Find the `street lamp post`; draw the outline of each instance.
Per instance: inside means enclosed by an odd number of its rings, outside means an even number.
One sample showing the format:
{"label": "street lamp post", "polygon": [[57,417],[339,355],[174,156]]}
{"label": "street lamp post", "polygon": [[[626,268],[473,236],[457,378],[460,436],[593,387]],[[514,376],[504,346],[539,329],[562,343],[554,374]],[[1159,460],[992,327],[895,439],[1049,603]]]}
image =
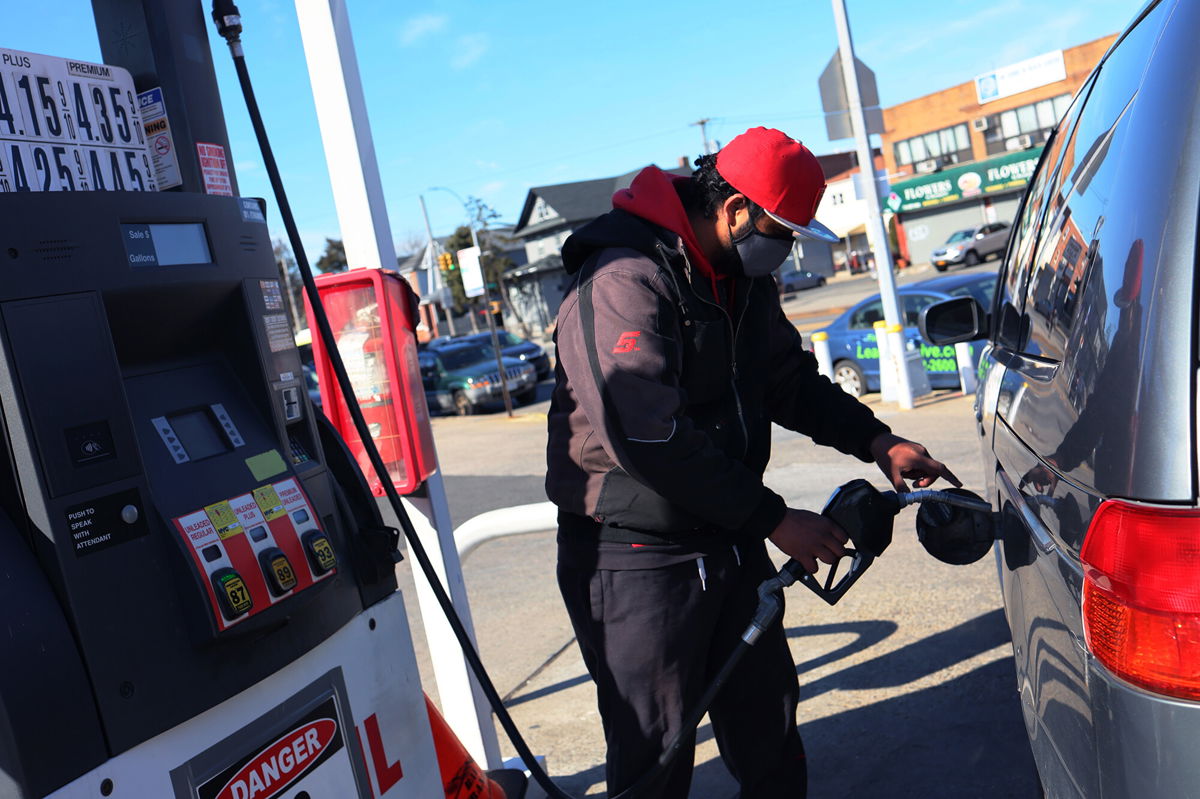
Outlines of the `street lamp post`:
{"label": "street lamp post", "polygon": [[[502,394],[507,414],[510,418],[514,417],[512,399],[509,391],[507,376],[502,357],[494,316],[490,307],[490,290],[487,284],[487,278],[484,274],[484,302],[488,305],[486,315],[498,371]],[[447,192],[459,200],[467,213],[468,223],[473,245],[482,260],[483,252],[480,248],[475,226],[475,218],[468,203],[461,198],[454,190],[444,187],[431,187],[430,191],[437,190]]]}
{"label": "street lamp post", "polygon": [[[894,327],[904,323],[896,288],[888,239],[883,223],[868,130],[863,110],[855,62],[853,44],[844,0],[831,0],[839,42],[839,52],[858,159],[864,197],[867,203],[867,226],[868,238],[875,255],[876,271],[884,315],[889,326]],[[897,377],[897,390],[900,407],[907,410],[914,407],[911,381],[907,369],[904,334],[898,337],[899,345],[892,354],[893,368]],[[887,368],[881,357],[880,370]]]}

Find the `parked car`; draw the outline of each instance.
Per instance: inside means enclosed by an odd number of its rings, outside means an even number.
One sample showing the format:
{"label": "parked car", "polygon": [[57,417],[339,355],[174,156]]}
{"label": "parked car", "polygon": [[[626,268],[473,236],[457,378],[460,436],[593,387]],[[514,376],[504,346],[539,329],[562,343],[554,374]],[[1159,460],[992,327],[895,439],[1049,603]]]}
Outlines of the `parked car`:
{"label": "parked car", "polygon": [[994,256],[1000,258],[1005,249],[1010,231],[1009,222],[997,222],[957,231],[952,234],[943,246],[932,251],[930,259],[937,271],[945,271],[949,266],[961,264],[970,267]]}
{"label": "parked car", "polygon": [[[496,330],[501,348],[502,355],[530,363],[536,368],[538,382],[550,376],[551,369],[549,356],[542,346],[504,330]],[[461,343],[481,343],[490,348],[492,344],[490,331],[452,337],[438,337],[431,340],[426,346],[433,349]]]}
{"label": "parked car", "polygon": [[807,289],[823,286],[826,284],[826,278],[806,270],[798,270],[792,269],[787,271],[781,271],[777,278],[781,293],[785,294]]}
{"label": "parked car", "polygon": [[1087,79],[1045,147],[1022,204],[992,305],[959,298],[926,309],[923,332],[942,346],[957,340],[986,340],[974,413],[982,443],[986,494],[999,518],[995,554],[1012,640],[1020,702],[1044,793],[1050,798],[1179,799],[1200,795],[1200,758],[1194,754],[1200,727],[1200,535],[1197,360],[1197,205],[1200,195],[1200,138],[1195,133],[1197,96],[1178,87],[1200,85],[1200,1],[1165,0],[1148,3]]}
{"label": "parked car", "polygon": [[[469,415],[486,405],[502,401],[503,390],[494,352],[490,345],[466,342],[419,350],[418,357],[427,403],[430,409]],[[535,395],[537,379],[535,367],[518,359],[503,356],[502,360],[511,398],[519,405],[531,401]]]}
{"label": "parked car", "polygon": [[[880,390],[880,370],[874,323],[884,319],[882,302],[878,293],[853,306],[822,331],[828,334],[833,368],[833,379],[846,391],[854,396]],[[907,340],[919,339],[918,321],[921,311],[934,303],[953,297],[973,297],[982,303],[990,303],[995,287],[996,273],[973,273],[932,278],[900,287],[898,291]],[[923,362],[933,388],[953,388],[959,385],[958,367],[954,347],[938,347],[922,345]],[[972,363],[977,363],[980,346],[972,345]]]}

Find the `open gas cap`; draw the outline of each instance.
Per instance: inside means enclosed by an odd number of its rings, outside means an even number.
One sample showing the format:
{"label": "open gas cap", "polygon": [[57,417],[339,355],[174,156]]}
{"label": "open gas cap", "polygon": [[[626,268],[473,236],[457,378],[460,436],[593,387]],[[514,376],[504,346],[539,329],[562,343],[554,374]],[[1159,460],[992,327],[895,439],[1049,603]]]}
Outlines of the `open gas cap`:
{"label": "open gas cap", "polygon": [[[917,513],[916,526],[919,540],[930,555],[945,563],[953,565],[964,565],[976,562],[986,555],[995,540],[995,527],[992,511],[975,510],[938,502],[928,502],[921,505]],[[945,492],[984,502],[978,495],[964,489],[948,488]]]}

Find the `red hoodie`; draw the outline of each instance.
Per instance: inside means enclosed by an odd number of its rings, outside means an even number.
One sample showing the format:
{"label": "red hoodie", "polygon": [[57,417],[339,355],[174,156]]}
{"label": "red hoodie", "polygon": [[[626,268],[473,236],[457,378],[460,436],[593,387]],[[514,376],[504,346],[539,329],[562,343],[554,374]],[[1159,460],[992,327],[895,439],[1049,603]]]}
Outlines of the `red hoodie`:
{"label": "red hoodie", "polygon": [[613,207],[628,212],[679,235],[684,242],[689,260],[711,282],[714,296],[719,296],[717,285],[720,277],[705,256],[696,238],[685,209],[676,190],[676,185],[691,178],[669,175],[656,166],[645,167],[635,178],[629,188],[617,191],[612,198]]}

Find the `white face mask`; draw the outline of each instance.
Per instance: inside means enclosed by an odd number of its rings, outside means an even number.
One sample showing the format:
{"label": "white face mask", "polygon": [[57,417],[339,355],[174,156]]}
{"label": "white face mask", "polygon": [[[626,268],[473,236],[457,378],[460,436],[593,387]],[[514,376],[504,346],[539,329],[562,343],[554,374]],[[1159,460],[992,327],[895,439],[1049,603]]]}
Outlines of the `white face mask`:
{"label": "white face mask", "polygon": [[768,275],[782,265],[792,250],[794,237],[790,236],[770,236],[758,230],[756,225],[752,220],[744,233],[735,236],[730,228],[731,240],[740,263],[743,274],[748,277],[759,277]]}

